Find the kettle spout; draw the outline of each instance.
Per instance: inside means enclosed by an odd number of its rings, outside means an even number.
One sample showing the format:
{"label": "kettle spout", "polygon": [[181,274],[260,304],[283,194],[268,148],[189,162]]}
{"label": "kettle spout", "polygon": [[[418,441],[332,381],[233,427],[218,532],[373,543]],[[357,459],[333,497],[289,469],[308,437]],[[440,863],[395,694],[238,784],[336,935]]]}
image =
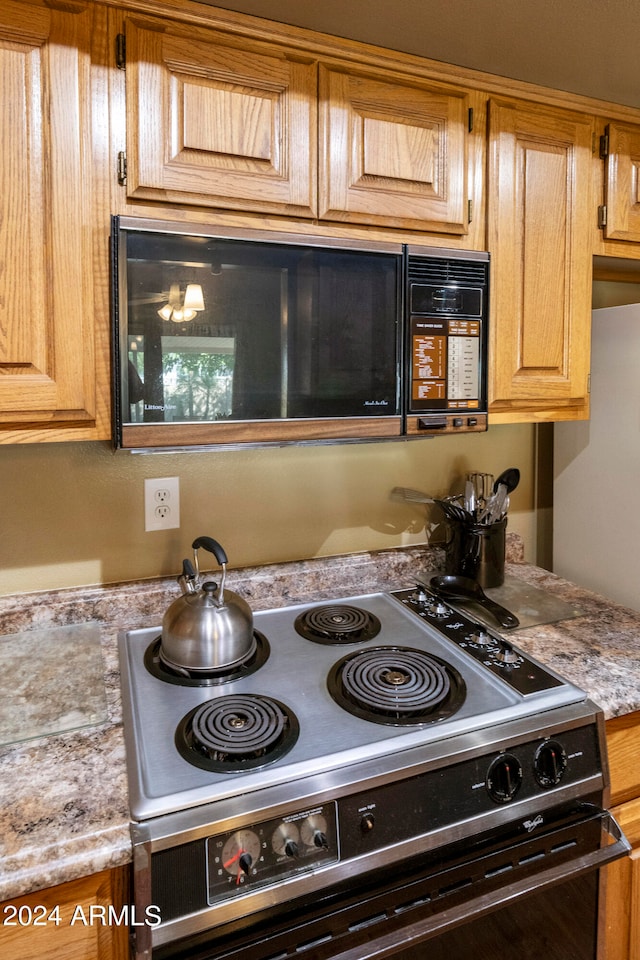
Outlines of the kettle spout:
{"label": "kettle spout", "polygon": [[192,564],[188,559],[184,559],[182,566],[182,574],[176,579],[182,590],[183,594],[193,594],[196,590],[196,573]]}

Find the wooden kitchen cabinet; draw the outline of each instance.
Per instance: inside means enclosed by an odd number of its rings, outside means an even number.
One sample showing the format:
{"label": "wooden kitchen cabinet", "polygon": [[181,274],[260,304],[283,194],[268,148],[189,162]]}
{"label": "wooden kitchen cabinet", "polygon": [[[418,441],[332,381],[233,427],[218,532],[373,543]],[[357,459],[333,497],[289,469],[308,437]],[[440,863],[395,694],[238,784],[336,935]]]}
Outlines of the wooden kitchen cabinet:
{"label": "wooden kitchen cabinet", "polygon": [[390,72],[319,62],[312,53],[199,27],[126,16],[123,29],[126,41],[127,195],[130,200],[147,200],[392,227],[405,227],[460,236],[468,231],[469,201],[467,182],[469,123],[469,92]]}
{"label": "wooden kitchen cabinet", "polygon": [[618,240],[636,243],[640,243],[640,125],[616,122],[607,124],[603,138],[601,154],[604,161],[604,206],[601,211],[601,220],[604,240]]}
{"label": "wooden kitchen cabinet", "polygon": [[632,850],[629,856],[606,867],[606,918],[604,932],[605,946],[601,960],[638,960],[640,956],[640,798],[612,809],[613,813],[622,830],[632,846]]}
{"label": "wooden kitchen cabinet", "polygon": [[316,212],[317,126],[317,65],[311,60],[275,45],[251,44],[228,35],[190,25],[126,17],[124,31],[126,43],[127,193],[129,198],[313,217]]}
{"label": "wooden kitchen cabinet", "polygon": [[587,418],[589,410],[588,384],[590,357],[591,287],[592,147],[593,119],[588,115],[536,104],[496,99],[489,102],[488,246],[492,259],[490,367],[490,423]]}
{"label": "wooden kitchen cabinet", "polygon": [[320,140],[319,216],[323,218],[456,234],[467,233],[469,218],[469,197],[467,185],[468,145],[470,122],[470,100],[468,92],[434,84],[375,76],[353,69],[335,69],[320,65]]}
{"label": "wooden kitchen cabinet", "polygon": [[108,379],[105,372],[98,386],[98,370],[107,370],[109,337],[106,316],[102,330],[97,332],[93,282],[94,238],[92,227],[93,170],[92,164],[91,51],[93,14],[90,4],[75,0],[25,3],[6,0],[0,6],[0,85],[5,106],[0,115],[0,136],[3,154],[0,177],[0,442],[60,439],[99,439],[109,436]]}
{"label": "wooden kitchen cabinet", "polygon": [[[138,0],[5,0],[0,6],[0,79],[9,110],[3,112],[0,217],[0,443],[108,438],[110,434],[110,322],[109,218],[111,214],[273,228],[345,238],[389,239],[465,249],[488,249],[491,255],[490,424],[586,418],[589,411],[588,390],[592,254],[640,258],[640,113],[345,40],[257,20],[201,4]],[[609,153],[604,165],[594,150],[608,115]],[[607,226],[597,231],[597,205],[605,201]]]}
{"label": "wooden kitchen cabinet", "polygon": [[121,867],[33,893],[0,904],[0,956],[5,960],[113,960],[128,960],[128,934],[130,917],[127,913],[129,901],[128,868]]}
{"label": "wooden kitchen cabinet", "polygon": [[611,796],[612,812],[633,848],[630,855],[607,866],[604,889],[605,903],[599,960],[640,960],[640,763],[640,714],[636,713],[608,721],[606,725],[611,784]]}

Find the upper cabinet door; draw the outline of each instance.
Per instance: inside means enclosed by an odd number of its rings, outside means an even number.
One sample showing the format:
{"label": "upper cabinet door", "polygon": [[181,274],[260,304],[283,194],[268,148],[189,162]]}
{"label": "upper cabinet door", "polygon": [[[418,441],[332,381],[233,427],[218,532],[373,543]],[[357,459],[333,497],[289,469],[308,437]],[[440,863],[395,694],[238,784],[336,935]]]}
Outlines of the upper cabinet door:
{"label": "upper cabinet door", "polygon": [[[0,6],[0,85],[4,106],[0,114],[2,152],[0,202],[0,442],[75,438],[74,430],[94,429],[96,417],[96,362],[92,268],[91,54],[92,16],[90,5],[78,2],[46,6],[27,5],[5,0]],[[56,427],[68,428],[69,434],[53,435]]]}
{"label": "upper cabinet door", "polygon": [[520,102],[491,101],[489,105],[489,129],[488,246],[492,256],[492,289],[490,351],[490,412],[492,421],[573,419],[588,415],[588,381],[590,358],[591,281],[591,219],[592,119],[577,113]]}
{"label": "upper cabinet door", "polygon": [[320,151],[319,217],[335,220],[419,229],[458,235],[466,234],[468,227],[467,150],[469,107],[467,93],[435,84],[375,78],[351,70],[347,72],[320,66]]}
{"label": "upper cabinet door", "polygon": [[605,239],[640,242],[640,126],[620,123],[610,123],[607,128],[608,142],[605,170],[605,201],[607,212],[604,234]]}
{"label": "upper cabinet door", "polygon": [[316,213],[317,115],[317,65],[272,46],[270,54],[234,45],[233,39],[202,29],[170,23],[141,23],[131,18],[126,23],[127,157],[127,190],[130,197],[225,208],[312,216]]}

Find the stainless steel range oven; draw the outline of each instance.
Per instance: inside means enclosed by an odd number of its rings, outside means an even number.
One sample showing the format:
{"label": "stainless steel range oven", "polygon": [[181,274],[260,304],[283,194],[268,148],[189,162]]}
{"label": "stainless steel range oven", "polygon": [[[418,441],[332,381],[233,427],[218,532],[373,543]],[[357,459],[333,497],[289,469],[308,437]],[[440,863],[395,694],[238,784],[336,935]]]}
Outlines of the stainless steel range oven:
{"label": "stainless steel range oven", "polygon": [[606,809],[608,780],[602,712],[580,690],[524,654],[518,647],[419,585],[414,588],[272,610],[254,615],[256,643],[249,658],[230,673],[205,675],[173,674],[159,655],[159,629],[122,633],[120,646],[134,857],[135,924],[132,935],[135,960],[188,957],[212,960],[379,960],[468,957],[470,941],[477,956],[595,960],[599,867],[629,851],[628,844]]}

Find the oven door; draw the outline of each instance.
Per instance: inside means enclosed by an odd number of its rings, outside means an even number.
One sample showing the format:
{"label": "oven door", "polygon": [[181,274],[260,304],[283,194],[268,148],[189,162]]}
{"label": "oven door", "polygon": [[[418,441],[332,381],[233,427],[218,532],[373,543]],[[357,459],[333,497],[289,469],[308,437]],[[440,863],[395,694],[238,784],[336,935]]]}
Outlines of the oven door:
{"label": "oven door", "polygon": [[508,960],[596,960],[599,867],[626,854],[631,848],[610,813],[581,802],[570,811],[563,811],[541,831],[533,820],[529,834],[512,828],[455,844],[376,873],[359,876],[355,871],[349,882],[309,898],[303,898],[154,949],[153,960],[286,960],[297,956],[310,960],[382,960],[391,956],[403,960],[456,960],[469,957],[470,944],[477,960],[499,956]]}

